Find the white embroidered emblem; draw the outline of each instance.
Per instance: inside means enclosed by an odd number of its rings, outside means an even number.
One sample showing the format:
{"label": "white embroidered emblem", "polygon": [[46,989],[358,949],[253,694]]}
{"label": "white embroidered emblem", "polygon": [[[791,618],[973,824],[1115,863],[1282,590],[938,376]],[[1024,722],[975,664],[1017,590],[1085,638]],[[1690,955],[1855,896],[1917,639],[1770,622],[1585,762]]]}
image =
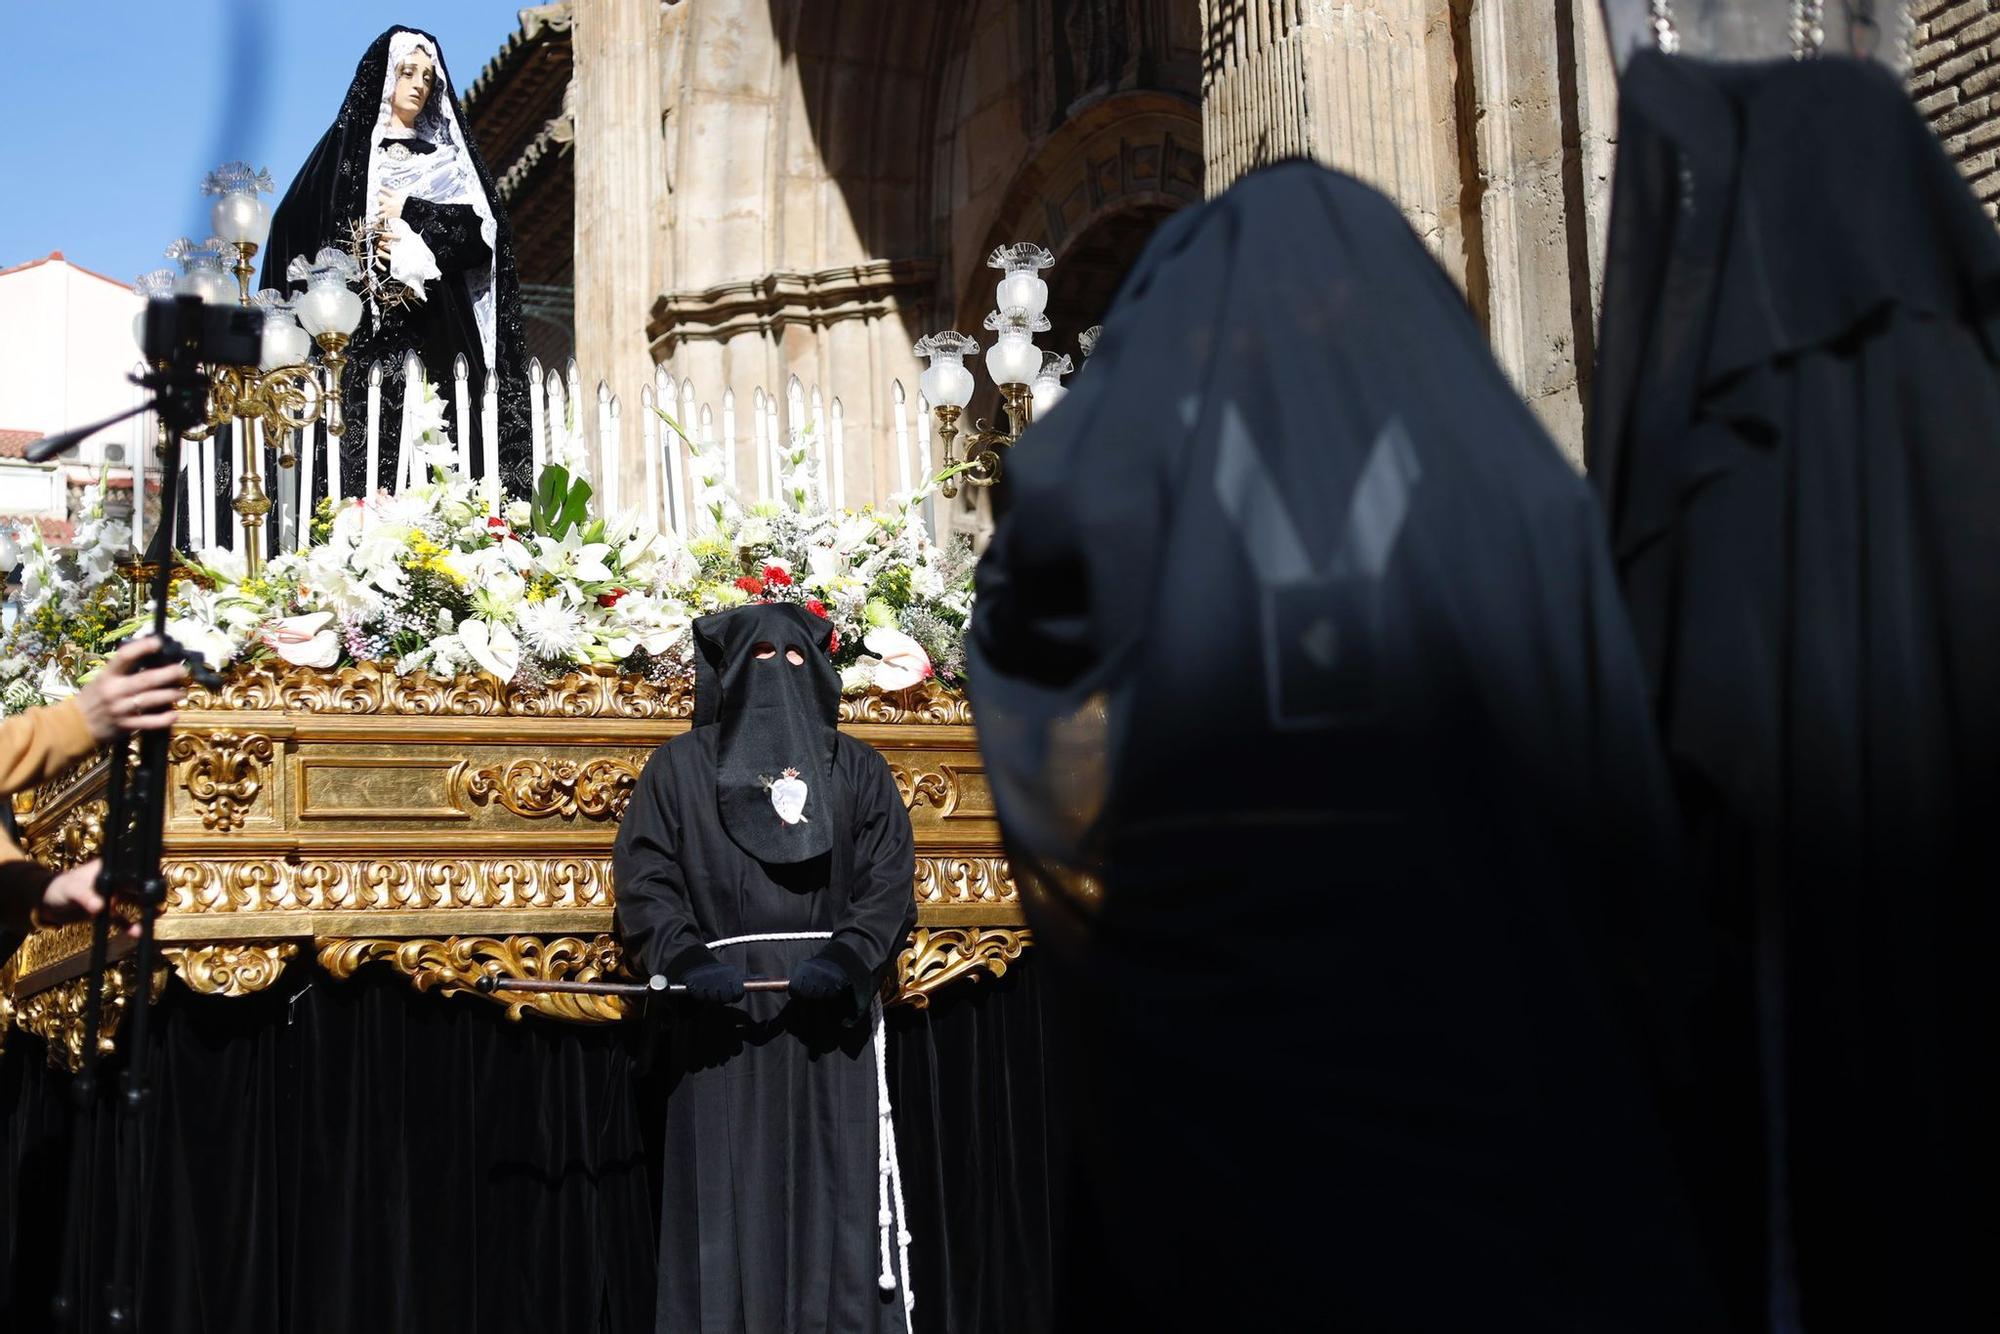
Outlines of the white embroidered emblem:
{"label": "white embroidered emblem", "polygon": [[800,778],[797,769],[784,769],[782,777],[769,783],[772,804],[779,817],[788,824],[809,822],[802,813],[808,794],[807,784]]}

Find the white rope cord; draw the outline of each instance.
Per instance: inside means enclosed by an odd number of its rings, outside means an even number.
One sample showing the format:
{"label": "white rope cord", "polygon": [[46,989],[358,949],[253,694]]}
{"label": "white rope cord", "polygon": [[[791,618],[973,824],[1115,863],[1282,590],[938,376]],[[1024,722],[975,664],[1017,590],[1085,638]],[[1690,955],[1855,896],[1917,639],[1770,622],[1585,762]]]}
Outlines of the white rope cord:
{"label": "white rope cord", "polygon": [[[886,1073],[886,1027],[879,993],[871,1002],[871,1043],[875,1059],[878,1112],[878,1217],[881,1270],[877,1282],[884,1292],[894,1291],[898,1285],[897,1274],[901,1272],[905,1326],[908,1331],[915,1298],[909,1279],[908,1248],[913,1235],[909,1232]],[[710,950],[740,944],[832,939],[832,932],[810,931],[738,935],[707,943]],[[896,1239],[892,1266],[891,1231]]]}

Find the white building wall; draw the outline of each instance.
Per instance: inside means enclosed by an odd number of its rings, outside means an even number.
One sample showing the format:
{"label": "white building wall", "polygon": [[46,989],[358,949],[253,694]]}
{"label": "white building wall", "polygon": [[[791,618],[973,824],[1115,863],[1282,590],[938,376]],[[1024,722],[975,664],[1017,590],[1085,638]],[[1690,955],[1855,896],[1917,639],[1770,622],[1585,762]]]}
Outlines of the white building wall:
{"label": "white building wall", "polygon": [[[143,302],[128,286],[73,265],[58,256],[0,271],[0,428],[56,433],[135,405],[138,391],[127,379],[140,360],[132,324]],[[146,428],[141,418],[109,427],[84,441],[71,461],[91,467],[106,461],[120,467],[131,457]]]}

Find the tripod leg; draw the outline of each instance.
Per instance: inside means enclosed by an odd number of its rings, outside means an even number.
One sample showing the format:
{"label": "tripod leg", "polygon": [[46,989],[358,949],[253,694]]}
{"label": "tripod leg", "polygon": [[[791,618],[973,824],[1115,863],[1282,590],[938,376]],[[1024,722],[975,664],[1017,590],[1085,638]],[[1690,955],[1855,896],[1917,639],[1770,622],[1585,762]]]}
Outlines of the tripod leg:
{"label": "tripod leg", "polygon": [[115,896],[125,890],[130,864],[130,813],[126,739],[120,736],[108,749],[107,804],[98,888],[103,904],[94,921],[86,997],[84,1044],[80,1068],[70,1090],[72,1130],[69,1191],[57,1290],[51,1315],[57,1330],[84,1331],[94,1327],[95,1261],[102,1230],[97,1188],[100,1028],[111,928],[117,919],[111,909]]}

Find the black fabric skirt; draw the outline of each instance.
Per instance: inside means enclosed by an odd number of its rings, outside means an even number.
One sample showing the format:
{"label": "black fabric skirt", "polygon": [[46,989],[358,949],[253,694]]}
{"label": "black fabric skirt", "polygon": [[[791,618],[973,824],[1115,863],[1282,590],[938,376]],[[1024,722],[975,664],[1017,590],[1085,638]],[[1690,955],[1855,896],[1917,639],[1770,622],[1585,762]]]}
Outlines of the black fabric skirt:
{"label": "black fabric skirt", "polygon": [[[421,995],[385,969],[336,982],[297,962],[267,994],[203,999],[171,984],[156,1015],[155,1104],[144,1130],[140,1329],[257,1334],[349,1334],[356,1330],[478,1329],[496,1334],[623,1334],[654,1329],[662,1129],[669,1092],[649,1024],[591,1029],[528,1018],[516,1024],[486,1001]],[[1063,1159],[1042,1044],[1054,1025],[1031,959],[1000,980],[954,986],[922,1010],[890,1010],[890,1074],[911,1230],[916,1330],[1000,1334],[1051,1326],[1051,1198]],[[74,1131],[67,1076],[48,1069],[41,1042],[14,1032],[0,1061],[0,1329],[46,1330],[75,1201],[69,1199]],[[108,1099],[94,1118],[107,1239],[115,1156]],[[109,1242],[100,1248],[98,1278],[109,1277]]]}

